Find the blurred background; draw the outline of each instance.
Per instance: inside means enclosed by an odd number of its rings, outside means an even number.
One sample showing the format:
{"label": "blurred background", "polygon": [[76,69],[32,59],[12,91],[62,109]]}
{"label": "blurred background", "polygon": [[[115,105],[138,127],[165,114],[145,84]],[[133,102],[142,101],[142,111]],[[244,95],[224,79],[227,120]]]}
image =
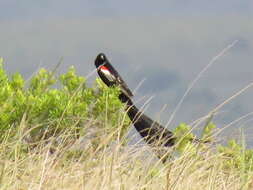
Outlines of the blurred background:
{"label": "blurred background", "polygon": [[[5,67],[9,73],[21,72],[27,79],[41,67],[52,69],[63,56],[63,62],[59,72],[65,72],[69,66],[74,65],[78,74],[86,76],[94,70],[94,59],[98,53],[103,51],[128,84],[130,88],[135,89],[141,83],[137,91],[135,100],[140,108],[152,96],[145,111],[151,118],[160,120],[164,125],[169,121],[172,113],[190,84],[203,68],[217,55],[225,48],[236,40],[239,41],[226,54],[221,57],[205,72],[186,97],[182,105],[168,127],[172,129],[181,122],[189,123],[205,115],[219,104],[253,81],[253,0],[215,0],[211,1],[205,0],[166,0],[154,1],[150,0],[128,1],[119,1],[115,0],[99,1],[77,0],[73,1],[63,0],[28,0],[24,1],[16,0],[0,0],[0,54],[5,60]],[[214,119],[220,128],[253,111],[253,103],[252,98],[253,90],[249,89],[221,109],[219,114]],[[253,123],[253,117],[251,115],[236,123],[227,130],[229,135],[239,134],[239,129],[243,129],[246,133],[248,141],[252,135],[251,127]],[[94,73],[89,79],[90,86],[98,74]]]}

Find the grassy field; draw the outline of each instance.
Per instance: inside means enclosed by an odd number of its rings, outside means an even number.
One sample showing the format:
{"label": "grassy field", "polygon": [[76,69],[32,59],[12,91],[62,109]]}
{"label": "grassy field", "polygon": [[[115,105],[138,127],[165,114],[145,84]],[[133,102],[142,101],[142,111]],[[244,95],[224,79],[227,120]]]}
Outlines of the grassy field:
{"label": "grassy field", "polygon": [[[178,140],[174,148],[165,150],[170,156],[166,163],[162,163],[155,155],[156,149],[143,145],[128,145],[127,130],[131,124],[124,111],[124,107],[118,99],[119,89],[108,89],[101,81],[97,80],[93,87],[86,87],[85,78],[75,75],[75,68],[70,68],[68,72],[57,76],[55,72],[42,69],[35,74],[29,81],[25,81],[21,75],[17,73],[11,76],[7,75],[2,63],[0,63],[0,155],[0,189],[17,190],[36,189],[72,189],[109,189],[144,189],[164,189],[169,190],[180,189],[230,189],[253,189],[253,150],[245,148],[245,144],[232,139],[225,145],[216,144],[216,135],[218,131],[211,121],[205,124],[206,119],[197,122],[191,126],[184,123],[179,124],[173,131]],[[201,140],[207,140],[211,143],[203,144],[194,144],[189,140],[195,137],[191,130],[200,124],[203,128]],[[225,102],[219,105],[216,109],[222,106]]]}
{"label": "grassy field", "polygon": [[[136,146],[124,145],[121,140],[112,140],[114,135],[118,133],[118,129],[108,134],[104,133],[99,136],[92,137],[91,132],[84,136],[82,141],[74,138],[72,132],[63,134],[46,142],[42,140],[36,143],[36,148],[28,148],[24,138],[27,135],[25,117],[21,122],[15,136],[11,137],[6,136],[5,140],[0,144],[1,174],[1,184],[0,189],[48,189],[111,189],[197,189],[248,189],[253,188],[250,175],[245,168],[228,167],[226,161],[231,160],[223,153],[219,153],[215,147],[211,147],[199,148],[197,152],[192,151],[192,147],[180,154],[173,157],[164,164],[156,158],[149,147],[143,146],[136,147]],[[98,145],[93,144],[95,140]],[[88,125],[83,127],[92,127]]]}

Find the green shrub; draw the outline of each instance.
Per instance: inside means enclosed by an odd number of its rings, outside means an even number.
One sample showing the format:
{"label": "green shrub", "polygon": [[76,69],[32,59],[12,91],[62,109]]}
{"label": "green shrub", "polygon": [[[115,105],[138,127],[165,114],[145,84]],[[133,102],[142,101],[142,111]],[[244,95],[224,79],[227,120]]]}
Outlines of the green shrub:
{"label": "green shrub", "polygon": [[[11,129],[18,128],[23,115],[26,114],[26,125],[27,130],[31,129],[32,139],[37,140],[54,135],[55,136],[71,128],[74,133],[80,132],[84,132],[85,126],[91,119],[95,125],[100,128],[106,128],[106,131],[110,132],[120,123],[120,119],[124,118],[124,112],[121,112],[122,108],[122,105],[118,99],[119,90],[116,88],[106,88],[100,80],[98,79],[93,87],[87,87],[85,78],[80,76],[76,75],[74,67],[70,67],[66,73],[59,76],[56,76],[51,72],[41,68],[36,75],[32,77],[32,78],[25,88],[25,82],[22,76],[18,73],[8,77],[3,67],[3,62],[0,65],[0,82],[1,86],[0,91],[0,128],[1,134],[0,141],[5,136],[5,132]],[[127,119],[123,124],[123,128],[126,128],[129,123]],[[53,88],[52,85],[57,85],[59,88]]]}

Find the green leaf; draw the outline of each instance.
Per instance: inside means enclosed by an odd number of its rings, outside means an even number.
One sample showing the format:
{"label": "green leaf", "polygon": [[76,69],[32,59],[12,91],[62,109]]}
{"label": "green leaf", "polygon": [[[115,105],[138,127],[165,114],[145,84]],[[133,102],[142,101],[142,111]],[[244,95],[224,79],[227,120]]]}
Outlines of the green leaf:
{"label": "green leaf", "polygon": [[0,64],[1,66],[4,62],[4,60],[1,56],[0,58]]}

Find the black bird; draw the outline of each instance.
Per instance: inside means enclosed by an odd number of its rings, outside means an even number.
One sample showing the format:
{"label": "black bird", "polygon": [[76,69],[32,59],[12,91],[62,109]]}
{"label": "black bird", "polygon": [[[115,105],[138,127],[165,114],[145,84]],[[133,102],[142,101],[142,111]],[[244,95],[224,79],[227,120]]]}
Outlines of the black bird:
{"label": "black bird", "polygon": [[95,65],[97,69],[98,74],[103,81],[108,87],[115,86],[119,86],[122,92],[125,93],[126,96],[131,97],[133,96],[133,94],[116,70],[113,67],[110,63],[104,53],[99,53],[95,60]]}
{"label": "black bird", "polygon": [[147,116],[141,112],[139,110],[133,103],[132,100],[123,93],[119,94],[119,98],[121,102],[126,104],[126,108],[127,113],[135,128],[147,144],[154,148],[153,150],[157,157],[160,158],[163,163],[167,162],[166,161],[170,156],[170,154],[168,154],[168,147],[172,147],[174,146],[176,142],[176,138],[173,133],[158,123],[158,122],[154,121]]}
{"label": "black bird", "polygon": [[123,93],[119,94],[119,98],[121,102],[126,104],[126,110],[128,115],[134,126],[146,143],[150,145],[160,146],[169,147],[173,146],[175,143],[176,138],[174,137],[173,133],[158,123],[158,122],[154,121],[150,118],[141,112],[139,110],[133,103],[132,100]]}
{"label": "black bird", "polygon": [[[133,103],[132,100],[123,93],[120,93],[119,98],[121,102],[126,104],[126,110],[129,117],[135,128],[147,144],[157,147],[171,147],[175,145],[177,137],[175,137],[173,133],[157,122],[153,120],[141,112],[139,110]],[[208,140],[202,140],[197,138],[193,138],[188,140],[191,141],[189,142],[200,144],[198,143],[202,143],[206,144],[211,142]],[[167,158],[166,156],[162,161],[164,162]],[[157,156],[161,158],[164,155],[159,155]]]}

